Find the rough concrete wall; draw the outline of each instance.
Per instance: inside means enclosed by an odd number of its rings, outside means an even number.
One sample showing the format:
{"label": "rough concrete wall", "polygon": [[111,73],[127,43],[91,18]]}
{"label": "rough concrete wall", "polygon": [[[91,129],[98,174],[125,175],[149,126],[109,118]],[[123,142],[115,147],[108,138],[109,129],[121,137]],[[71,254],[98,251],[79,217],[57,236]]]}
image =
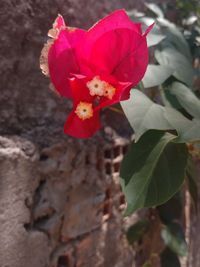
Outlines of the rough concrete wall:
{"label": "rough concrete wall", "polygon": [[[114,2],[105,8],[105,2],[99,3],[95,1],[72,1],[24,1],[2,0],[0,10],[1,31],[0,38],[0,53],[1,57],[0,64],[1,89],[0,104],[0,134],[18,134],[32,141],[38,146],[38,154],[41,152],[41,161],[32,162],[32,156],[28,157],[22,147],[28,142],[22,139],[16,144],[15,139],[1,139],[1,149],[0,175],[1,183],[1,216],[0,231],[1,235],[0,256],[0,266],[49,266],[51,260],[55,266],[67,266],[66,259],[62,257],[58,263],[59,254],[63,255],[72,253],[73,257],[68,260],[73,267],[74,265],[72,258],[82,258],[83,263],[87,258],[86,253],[92,253],[94,260],[97,261],[92,248],[101,234],[100,228],[102,214],[99,210],[104,200],[105,194],[94,166],[86,162],[85,149],[89,144],[83,142],[78,145],[72,141],[68,142],[68,138],[63,135],[63,124],[70,104],[56,96],[48,90],[48,81],[39,71],[39,59],[40,51],[46,39],[46,34],[57,14],[61,12],[69,24],[85,27],[115,7]],[[87,241],[92,243],[85,246],[83,236],[80,243],[74,241],[84,235]],[[75,246],[80,256],[74,257]],[[94,231],[94,238],[89,237],[91,231]],[[71,245],[69,240],[73,240],[73,249]],[[41,151],[45,146],[45,155]],[[34,171],[36,166],[38,172]],[[28,198],[27,207],[25,204]]]}
{"label": "rough concrete wall", "polygon": [[1,25],[0,34],[0,72],[1,82],[0,87],[1,91],[0,102],[0,134],[18,134],[34,141],[34,143],[38,143],[43,146],[47,146],[51,142],[56,142],[61,139],[66,139],[63,135],[62,130],[66,115],[71,105],[48,90],[49,81],[41,73],[39,67],[39,60],[40,52],[47,38],[47,31],[51,28],[52,24],[58,13],[62,14],[69,25],[87,28],[93,24],[97,20],[117,8],[125,8],[129,9],[137,7],[140,9],[144,1],[138,0],[104,0],[100,1],[92,0],[45,0],[41,1],[37,0],[1,0],[0,11],[0,21]]}
{"label": "rough concrete wall", "polygon": [[[63,126],[67,113],[71,106],[69,102],[58,97],[48,89],[49,81],[41,73],[39,69],[39,55],[46,38],[47,32],[58,13],[62,14],[70,25],[87,27],[111,10],[123,6],[127,7],[133,6],[132,1],[111,1],[105,5],[106,1],[44,1],[2,0],[0,8],[0,20],[1,24],[0,35],[0,75],[1,79],[0,90],[0,134],[8,137],[1,137],[0,149],[1,157],[0,165],[1,201],[0,232],[1,236],[0,247],[0,267],[36,267],[97,266],[131,266],[132,253],[130,249],[125,250],[124,237],[121,230],[122,217],[113,205],[111,213],[110,199],[114,198],[117,187],[118,193],[116,206],[118,207],[120,200],[119,185],[115,185],[111,178],[108,179],[100,168],[103,150],[99,152],[106,134],[98,133],[96,137],[88,141],[74,140],[63,135]],[[112,170],[118,168],[119,162],[116,166],[106,165],[109,178]],[[115,137],[109,136],[110,143]],[[18,135],[17,139],[9,136]]]}
{"label": "rough concrete wall", "polygon": [[32,195],[37,185],[38,172],[36,162],[37,162],[38,154],[33,144],[18,137],[8,138],[0,137],[0,201],[1,205],[0,216],[0,244],[0,267],[23,266],[35,266],[46,266],[49,260],[49,242],[47,237],[44,233],[37,231],[26,232],[24,225],[30,221],[30,211],[27,206],[32,202]]}
{"label": "rough concrete wall", "polygon": [[[45,232],[49,236],[51,243],[50,266],[127,266],[131,266],[133,259],[133,252],[128,246],[122,231],[123,219],[120,212],[120,206],[124,204],[124,200],[122,197],[119,186],[119,179],[114,178],[118,173],[117,165],[123,154],[127,146],[127,142],[122,139],[118,139],[112,144],[105,145],[105,141],[101,143],[99,148],[95,145],[84,146],[84,144],[62,143],[43,150],[41,154],[41,181],[35,195],[36,200],[33,204],[31,225],[27,225],[27,229],[38,229]],[[111,170],[114,176],[109,175]]]}
{"label": "rough concrete wall", "polygon": [[120,161],[127,148],[127,141],[120,138],[116,139],[114,143],[108,143],[102,142],[100,148],[93,144],[85,146],[82,142],[64,142],[39,150],[31,142],[18,137],[0,137],[0,172],[1,190],[0,194],[1,202],[0,231],[1,240],[0,253],[0,267],[19,267],[23,266],[36,267],[67,267],[112,266],[120,267],[133,265],[133,251],[128,245],[123,232],[124,223],[121,211],[124,207],[124,199],[120,191],[118,174]]}
{"label": "rough concrete wall", "polygon": [[[120,7],[134,7],[134,1],[125,1],[121,0],[113,1],[99,1],[91,0],[87,1],[73,0],[42,0],[44,1],[32,0],[1,0],[0,13],[1,31],[0,38],[0,53],[1,57],[0,64],[1,89],[0,106],[0,134],[10,133],[9,134],[17,133],[44,145],[48,145],[51,137],[55,141],[56,138],[63,138],[62,129],[66,114],[70,106],[62,99],[60,99],[48,90],[49,81],[41,73],[39,67],[39,60],[40,52],[47,37],[47,32],[58,13],[62,14],[69,25],[82,27],[86,28],[110,11]],[[46,137],[44,141],[43,135]]]}
{"label": "rough concrete wall", "polygon": [[[0,224],[0,267],[96,267],[128,267],[133,265],[133,251],[128,246],[124,237],[122,226],[124,222],[120,210],[124,205],[124,199],[120,192],[118,172],[120,160],[127,147],[127,140],[119,138],[109,130],[100,132],[93,138],[87,141],[75,140],[63,135],[63,125],[72,103],[58,97],[48,89],[49,81],[41,73],[39,69],[39,55],[45,41],[47,32],[58,13],[62,14],[69,25],[87,28],[94,22],[114,9],[123,7],[127,8],[140,7],[143,1],[123,0],[102,1],[88,0],[1,0],[0,11],[0,91],[0,135],[5,137],[0,137],[0,197],[1,201]],[[127,135],[127,124],[117,116],[104,111],[103,118],[103,126],[110,125],[120,134]]]}

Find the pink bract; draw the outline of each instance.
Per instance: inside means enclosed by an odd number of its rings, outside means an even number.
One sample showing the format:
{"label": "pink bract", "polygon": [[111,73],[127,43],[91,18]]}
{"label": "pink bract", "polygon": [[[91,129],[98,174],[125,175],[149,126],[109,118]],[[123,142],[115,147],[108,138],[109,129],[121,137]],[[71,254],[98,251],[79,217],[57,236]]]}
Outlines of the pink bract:
{"label": "pink bract", "polygon": [[102,108],[129,98],[130,89],[138,84],[144,76],[148,63],[148,52],[146,36],[153,26],[150,26],[143,35],[140,23],[133,23],[127,15],[124,10],[117,10],[98,22],[91,28],[87,31],[80,29],[67,27],[64,22],[63,18],[59,15],[54,24],[54,29],[55,33],[54,40],[48,51],[48,67],[51,81],[60,95],[72,99],[73,103],[73,109],[65,124],[64,131],[69,135],[80,138],[87,138],[93,135],[100,127],[100,117],[99,113]]}

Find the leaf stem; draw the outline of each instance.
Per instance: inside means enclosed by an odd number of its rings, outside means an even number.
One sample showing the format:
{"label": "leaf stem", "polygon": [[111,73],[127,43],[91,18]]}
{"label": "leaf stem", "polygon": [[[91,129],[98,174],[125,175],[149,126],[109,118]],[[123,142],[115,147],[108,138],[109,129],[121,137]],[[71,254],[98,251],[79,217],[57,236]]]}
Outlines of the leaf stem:
{"label": "leaf stem", "polygon": [[125,113],[121,110],[117,108],[113,107],[108,107],[108,109],[109,109],[120,114],[124,114]]}

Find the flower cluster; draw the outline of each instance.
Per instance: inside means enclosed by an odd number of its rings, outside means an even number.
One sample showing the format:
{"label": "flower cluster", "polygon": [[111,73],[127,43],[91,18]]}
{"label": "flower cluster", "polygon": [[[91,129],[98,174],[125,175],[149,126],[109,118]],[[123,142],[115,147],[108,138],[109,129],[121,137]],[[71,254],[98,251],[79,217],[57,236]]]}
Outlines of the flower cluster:
{"label": "flower cluster", "polygon": [[65,133],[78,138],[87,138],[93,135],[100,127],[100,110],[105,107],[129,98],[130,89],[138,84],[143,77],[148,64],[148,52],[146,36],[153,26],[150,26],[143,35],[140,23],[133,23],[126,14],[124,10],[117,10],[97,23],[87,31],[82,29],[67,27],[61,15],[59,15],[48,34],[51,38],[45,46],[42,52],[41,61],[41,67],[44,73],[49,75],[54,87],[61,96],[71,98],[73,102],[73,110],[69,115],[65,124],[64,129]]}

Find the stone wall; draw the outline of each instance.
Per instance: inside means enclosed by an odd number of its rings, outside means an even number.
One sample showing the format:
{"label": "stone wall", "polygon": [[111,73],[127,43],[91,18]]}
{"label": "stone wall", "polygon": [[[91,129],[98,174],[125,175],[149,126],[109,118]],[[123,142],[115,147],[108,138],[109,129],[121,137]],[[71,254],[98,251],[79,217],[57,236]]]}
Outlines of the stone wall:
{"label": "stone wall", "polygon": [[143,0],[123,0],[101,1],[89,0],[85,1],[79,0],[1,0],[0,11],[0,76],[1,80],[0,87],[0,193],[1,206],[0,217],[0,267],[126,267],[134,266],[134,251],[128,246],[124,233],[124,227],[137,219],[137,214],[129,219],[123,219],[124,198],[120,191],[119,180],[119,165],[123,155],[127,149],[130,133],[127,122],[120,119],[119,115],[106,111],[102,114],[103,128],[96,136],[87,141],[77,140],[63,135],[63,125],[72,103],[59,97],[49,90],[49,80],[42,75],[39,68],[39,60],[40,52],[47,37],[47,32],[58,13],[62,14],[69,25],[87,28],[98,19],[117,8],[141,8]]}
{"label": "stone wall", "polygon": [[49,259],[49,241],[47,236],[43,232],[37,231],[28,232],[24,226],[31,221],[31,214],[28,207],[32,202],[32,197],[37,187],[39,173],[38,172],[37,163],[39,155],[34,145],[28,141],[17,137],[8,138],[0,137],[0,201],[1,205],[0,218],[0,234],[1,238],[0,253],[0,267],[29,266],[46,266]]}
{"label": "stone wall", "polygon": [[[87,27],[110,11],[123,6],[127,8],[133,6],[132,1],[103,1],[64,1],[2,0],[0,10],[1,33],[0,38],[0,75],[1,79],[0,110],[0,160],[1,202],[0,225],[1,242],[0,247],[0,267],[29,267],[106,266],[131,266],[133,252],[128,246],[123,234],[120,205],[125,203],[120,191],[118,178],[113,180],[112,174],[119,171],[119,162],[113,162],[113,157],[120,159],[127,144],[126,139],[118,145],[115,136],[106,137],[106,131],[99,132],[93,139],[85,141],[76,140],[63,135],[63,125],[71,105],[68,101],[60,98],[49,90],[49,80],[42,75],[39,68],[39,60],[40,52],[47,37],[47,32],[58,13],[62,14],[69,25]],[[103,116],[104,126],[109,118],[109,113],[105,112]],[[104,148],[107,143],[110,149]],[[116,122],[115,116],[113,122]]]}
{"label": "stone wall", "polygon": [[51,267],[94,266],[132,266],[133,258],[133,251],[128,245],[123,232],[124,223],[121,211],[124,206],[124,198],[120,191],[118,175],[119,163],[127,147],[127,141],[118,137],[113,144],[99,141],[100,148],[93,144],[86,145],[82,142],[61,142],[50,147],[39,150],[30,142],[24,139],[15,137],[0,137],[1,195],[0,193],[1,203],[0,230],[1,239],[0,254],[0,267],[20,266],[39,267],[47,266]]}

